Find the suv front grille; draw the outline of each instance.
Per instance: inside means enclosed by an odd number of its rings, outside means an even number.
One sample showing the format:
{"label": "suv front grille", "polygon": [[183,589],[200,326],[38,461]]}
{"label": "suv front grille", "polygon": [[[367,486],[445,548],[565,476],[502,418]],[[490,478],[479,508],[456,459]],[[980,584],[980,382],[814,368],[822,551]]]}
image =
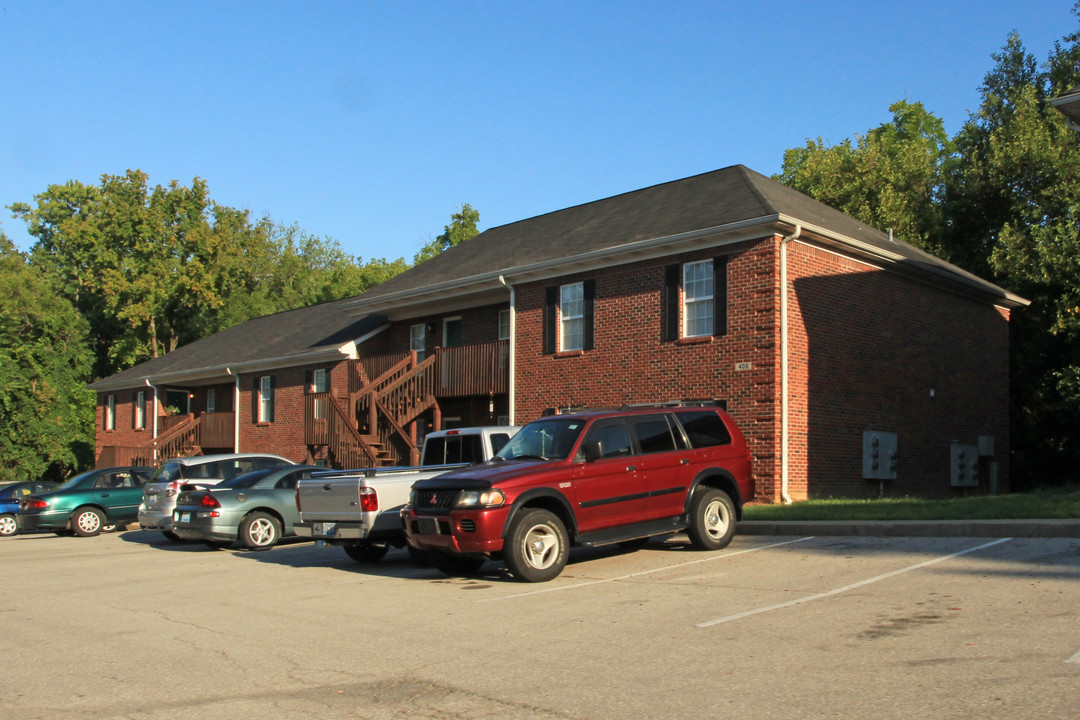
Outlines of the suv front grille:
{"label": "suv front grille", "polygon": [[413,508],[417,513],[425,513],[446,511],[451,509],[459,491],[455,489],[445,490],[446,489],[432,490],[426,490],[416,490]]}

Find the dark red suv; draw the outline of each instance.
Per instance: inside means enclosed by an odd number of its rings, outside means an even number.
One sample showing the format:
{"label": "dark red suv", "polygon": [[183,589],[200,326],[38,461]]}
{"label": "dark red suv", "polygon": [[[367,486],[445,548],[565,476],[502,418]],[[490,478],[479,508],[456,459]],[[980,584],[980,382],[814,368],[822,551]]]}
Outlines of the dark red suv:
{"label": "dark red suv", "polygon": [[694,547],[707,550],[723,549],[731,540],[745,500],[754,497],[749,455],[743,436],[727,413],[716,407],[683,407],[679,406],[596,411],[546,417],[523,427],[492,461],[416,483],[402,515],[410,545],[428,552],[434,565],[449,575],[474,573],[488,558],[501,557],[515,578],[529,582],[547,581],[559,575],[566,563],[570,546],[595,546],[617,543],[632,547],[647,542],[648,537],[686,530]]}

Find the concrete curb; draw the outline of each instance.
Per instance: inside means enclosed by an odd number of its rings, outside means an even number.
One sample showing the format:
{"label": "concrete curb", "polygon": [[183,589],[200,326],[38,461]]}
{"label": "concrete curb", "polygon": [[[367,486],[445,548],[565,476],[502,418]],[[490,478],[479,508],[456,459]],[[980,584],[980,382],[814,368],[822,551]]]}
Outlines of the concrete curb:
{"label": "concrete curb", "polygon": [[1080,520],[969,520],[965,521],[780,521],[743,521],[738,524],[737,533],[748,535],[850,536],[911,537],[953,537],[1080,538]]}

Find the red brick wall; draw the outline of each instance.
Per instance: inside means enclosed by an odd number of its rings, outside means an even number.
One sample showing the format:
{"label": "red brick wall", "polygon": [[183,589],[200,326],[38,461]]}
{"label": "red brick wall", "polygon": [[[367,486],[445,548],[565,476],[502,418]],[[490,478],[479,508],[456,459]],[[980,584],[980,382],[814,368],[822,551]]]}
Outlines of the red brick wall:
{"label": "red brick wall", "polygon": [[976,444],[979,435],[993,435],[1002,489],[1007,486],[1008,442],[1008,312],[797,241],[789,245],[790,316],[791,449],[791,493],[794,498],[832,496],[877,496],[880,483],[862,479],[862,433],[867,430],[898,433],[898,479],[885,482],[886,495],[947,496],[960,491],[950,487],[950,443]]}
{"label": "red brick wall", "polygon": [[[725,248],[630,264],[594,273],[569,276],[551,281],[517,287],[516,420],[520,425],[541,415],[546,408],[577,406],[615,406],[623,404],[709,398],[727,400],[727,407],[749,439],[759,491],[769,495],[776,459],[774,440],[780,436],[776,390],[779,376],[775,356],[778,340],[775,302],[776,268],[773,238]],[[661,341],[661,313],[665,264],[711,258],[720,254],[728,255],[728,333],[723,337],[667,342]],[[587,279],[596,279],[594,337],[595,349],[563,356],[542,354],[544,287]],[[736,369],[739,363],[749,363],[749,370]]]}
{"label": "red brick wall", "polygon": [[[1007,312],[796,241],[789,246],[789,493],[792,497],[877,495],[878,483],[862,480],[862,434],[865,429],[899,433],[899,478],[886,486],[889,494],[949,495],[949,443],[975,443],[979,435],[993,435],[1003,488],[1007,482],[1008,432],[1008,333]],[[781,499],[780,311],[779,236],[722,249],[728,256],[728,333],[701,341],[661,341],[661,313],[664,265],[715,256],[716,249],[519,286],[517,294],[516,422],[525,423],[553,407],[601,406],[705,398],[723,399],[750,442],[758,499],[773,502]],[[544,286],[595,279],[595,349],[562,355],[542,354]]]}
{"label": "red brick wall", "polygon": [[435,315],[430,315],[396,322],[389,328],[381,332],[359,346],[359,351],[362,355],[371,356],[408,352],[410,348],[410,327],[415,324],[424,323],[430,327],[426,340],[428,352],[444,344],[443,331],[443,321],[448,318],[462,317],[462,344],[468,345],[495,342],[498,338],[498,316],[500,311],[509,309],[509,293],[508,291],[506,303],[462,310]]}

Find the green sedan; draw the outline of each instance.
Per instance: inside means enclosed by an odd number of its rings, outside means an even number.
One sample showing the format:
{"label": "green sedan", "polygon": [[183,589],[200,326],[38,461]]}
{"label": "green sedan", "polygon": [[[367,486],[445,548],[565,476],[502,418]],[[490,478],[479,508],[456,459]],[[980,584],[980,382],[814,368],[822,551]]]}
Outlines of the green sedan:
{"label": "green sedan", "polygon": [[253,550],[268,550],[284,536],[293,535],[293,523],[300,522],[294,493],[298,479],[327,468],[301,465],[286,465],[255,470],[206,488],[182,486],[173,515],[172,532],[184,540],[200,540],[213,547],[226,547],[238,540],[247,548]]}
{"label": "green sedan", "polygon": [[142,486],[156,469],[149,467],[115,467],[94,470],[72,477],[53,491],[28,496],[21,501],[19,513],[16,517],[19,532],[52,531],[61,534],[73,533],[87,538],[112,529],[117,525],[136,521],[142,494]]}

